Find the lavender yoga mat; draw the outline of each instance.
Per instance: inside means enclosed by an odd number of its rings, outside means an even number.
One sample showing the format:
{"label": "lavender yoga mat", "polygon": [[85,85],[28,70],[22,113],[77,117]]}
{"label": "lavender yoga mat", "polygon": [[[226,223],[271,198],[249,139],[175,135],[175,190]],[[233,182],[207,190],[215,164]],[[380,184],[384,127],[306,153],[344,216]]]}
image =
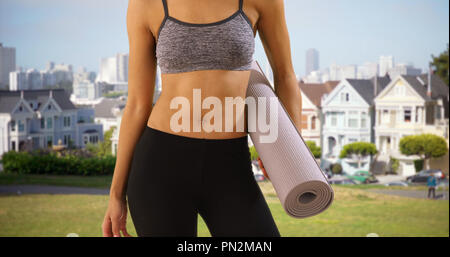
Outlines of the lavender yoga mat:
{"label": "lavender yoga mat", "polygon": [[[263,163],[266,171],[281,203],[287,214],[295,218],[306,218],[320,213],[327,209],[332,203],[334,196],[333,190],[329,184],[325,175],[319,166],[310,150],[305,143],[303,139],[283,105],[277,97],[269,82],[262,71],[258,63],[254,60],[251,72],[246,97],[253,97],[256,101],[256,109],[258,110],[258,97],[265,97],[266,120],[269,125],[270,117],[270,104],[269,97],[276,97],[278,120],[278,135],[275,141],[268,143],[262,142],[261,137],[269,135],[269,132],[265,133],[261,132],[260,127],[256,124],[256,131],[251,131],[249,126],[248,132]],[[257,120],[257,111],[253,113],[248,111],[247,121]],[[264,108],[263,104],[260,108]]]}

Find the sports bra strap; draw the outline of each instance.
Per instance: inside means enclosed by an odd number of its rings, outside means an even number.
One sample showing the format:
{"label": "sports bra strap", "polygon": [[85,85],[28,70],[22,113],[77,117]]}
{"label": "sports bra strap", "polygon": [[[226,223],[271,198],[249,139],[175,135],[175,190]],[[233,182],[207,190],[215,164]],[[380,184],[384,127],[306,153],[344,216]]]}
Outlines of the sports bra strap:
{"label": "sports bra strap", "polygon": [[168,6],[166,0],[162,0],[162,1],[164,8],[165,15],[166,17],[169,16],[168,10]]}
{"label": "sports bra strap", "polygon": [[239,0],[239,10],[243,11],[242,10],[243,4],[243,0]]}

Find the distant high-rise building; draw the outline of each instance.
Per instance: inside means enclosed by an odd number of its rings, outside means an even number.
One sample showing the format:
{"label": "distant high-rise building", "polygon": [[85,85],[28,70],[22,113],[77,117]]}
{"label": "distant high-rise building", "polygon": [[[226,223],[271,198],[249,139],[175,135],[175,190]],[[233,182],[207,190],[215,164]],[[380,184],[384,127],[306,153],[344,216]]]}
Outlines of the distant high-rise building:
{"label": "distant high-rise building", "polygon": [[367,62],[362,65],[358,66],[357,71],[357,79],[367,79],[371,78],[375,76],[378,76],[379,72],[378,63],[374,62]]}
{"label": "distant high-rise building", "polygon": [[97,81],[111,83],[109,84],[114,84],[118,82],[128,82],[128,54],[116,54],[116,56],[101,59],[100,70],[99,75]]}
{"label": "distant high-rise building", "polygon": [[46,70],[53,70],[55,66],[54,62],[50,62],[52,61],[48,62],[46,66]]}
{"label": "distant high-rise building", "polygon": [[10,80],[9,73],[16,70],[16,49],[12,47],[4,47],[2,43],[0,43],[0,89],[7,89],[7,85],[9,84],[9,78]]}
{"label": "distant high-rise building", "polygon": [[10,72],[9,77],[9,84],[10,84],[9,88],[11,91],[22,90],[34,90],[43,89],[43,79],[41,72],[35,69],[30,69],[25,72],[25,71],[18,70],[16,71]]}
{"label": "distant high-rise building", "polygon": [[393,56],[380,56],[379,62],[379,66],[380,76],[385,76],[386,74],[389,70],[390,69],[394,67],[394,60]]}
{"label": "distant high-rise building", "polygon": [[315,49],[308,49],[306,52],[306,59],[305,74],[306,76],[313,71],[315,71],[319,70],[319,52]]}
{"label": "distant high-rise building", "polygon": [[416,68],[411,64],[406,63],[396,64],[393,68],[388,69],[388,73],[391,78],[393,78],[399,75],[417,75],[415,76],[421,75],[422,71],[420,68]]}
{"label": "distant high-rise building", "polygon": [[9,78],[10,76],[9,83],[9,90],[13,91],[18,90],[24,90],[28,89],[27,76],[26,72],[20,71],[22,70],[16,70],[18,71],[13,71],[9,73]]}

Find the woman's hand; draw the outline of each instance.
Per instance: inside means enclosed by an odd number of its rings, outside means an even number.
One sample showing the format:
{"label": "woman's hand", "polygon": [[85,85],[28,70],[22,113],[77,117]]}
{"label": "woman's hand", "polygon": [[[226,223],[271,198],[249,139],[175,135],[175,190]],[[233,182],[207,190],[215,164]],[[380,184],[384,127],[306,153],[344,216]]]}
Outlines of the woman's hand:
{"label": "woman's hand", "polygon": [[104,220],[102,225],[103,235],[105,237],[121,237],[120,231],[122,231],[124,237],[132,237],[128,233],[126,228],[127,210],[127,200],[119,200],[115,198],[111,197],[110,198],[108,206]]}
{"label": "woman's hand", "polygon": [[258,156],[258,160],[257,158],[260,167],[262,171],[264,176],[269,180],[270,180],[270,179],[263,165],[262,161]]}

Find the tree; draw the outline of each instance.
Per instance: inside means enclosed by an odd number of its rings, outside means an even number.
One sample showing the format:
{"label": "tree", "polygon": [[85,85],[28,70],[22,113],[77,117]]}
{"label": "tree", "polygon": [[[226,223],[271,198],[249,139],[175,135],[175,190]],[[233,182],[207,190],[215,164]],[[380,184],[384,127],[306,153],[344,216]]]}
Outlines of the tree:
{"label": "tree", "polygon": [[342,172],[342,168],[341,164],[337,163],[336,163],[332,165],[331,169],[333,174],[341,174]]}
{"label": "tree", "polygon": [[321,147],[317,146],[315,142],[313,141],[306,141],[306,143],[308,147],[311,151],[314,157],[316,158],[320,158],[321,156]]}
{"label": "tree", "polygon": [[107,156],[112,155],[112,151],[111,146],[112,145],[111,138],[113,133],[116,126],[112,126],[109,130],[104,133],[103,141],[102,141],[97,144],[88,143],[86,146],[86,149],[93,154],[99,157],[103,157]]}
{"label": "tree", "polygon": [[424,161],[426,169],[430,169],[429,160],[432,158],[438,158],[444,156],[448,151],[447,144],[444,138],[433,134],[425,134],[406,136],[401,139],[399,143],[399,147],[402,154],[407,155],[419,155]]}
{"label": "tree", "polygon": [[362,159],[366,157],[368,155],[372,156],[376,154],[377,152],[376,146],[372,143],[366,142],[356,142],[345,145],[341,151],[340,154],[339,158],[356,158],[358,163],[358,168],[362,167],[361,166]]}
{"label": "tree", "polygon": [[431,60],[430,64],[433,70],[433,73],[436,74],[445,81],[446,84],[449,85],[449,46],[447,43],[447,50],[441,53],[440,55],[436,57],[434,55],[430,56],[432,57],[432,62]]}

